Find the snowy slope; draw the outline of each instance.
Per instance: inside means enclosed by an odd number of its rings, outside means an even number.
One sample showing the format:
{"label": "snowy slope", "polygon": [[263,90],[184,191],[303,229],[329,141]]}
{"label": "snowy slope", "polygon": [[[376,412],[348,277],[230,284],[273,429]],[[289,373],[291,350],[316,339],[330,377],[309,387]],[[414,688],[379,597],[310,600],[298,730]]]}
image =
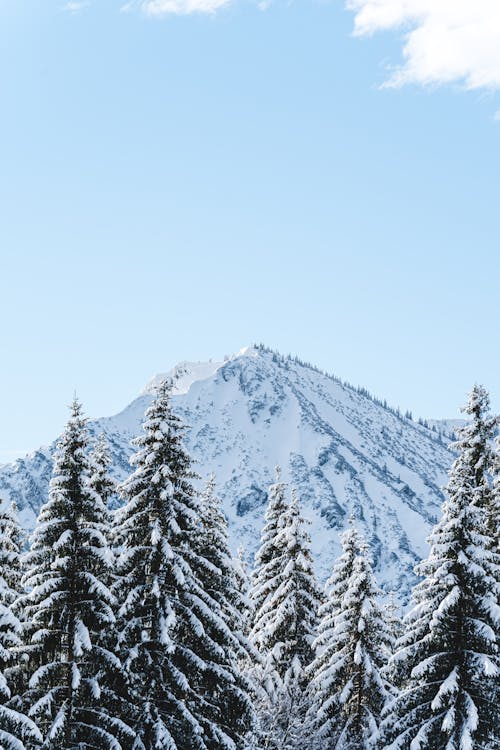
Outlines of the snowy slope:
{"label": "snowy slope", "polygon": [[[281,464],[285,475],[299,490],[306,515],[312,520],[311,532],[320,575],[324,578],[338,549],[338,531],[343,529],[352,511],[371,541],[380,583],[405,597],[413,578],[411,570],[416,560],[425,553],[425,538],[436,519],[442,499],[441,491],[452,456],[440,434],[417,424],[371,399],[366,392],[357,390],[298,361],[278,355],[264,348],[248,348],[224,362],[183,363],[174,369],[177,384],[174,407],[190,427],[186,442],[202,478],[214,469],[229,521],[235,548],[242,541],[251,553],[257,544],[269,483],[273,480],[275,464]],[[46,496],[51,467],[53,445],[0,468],[0,497],[17,499],[26,525],[31,526],[40,503]],[[93,435],[104,431],[112,447],[115,475],[122,479],[128,471],[130,441],[139,429],[142,416],[159,376],[126,409],[117,415],[90,422]]]}

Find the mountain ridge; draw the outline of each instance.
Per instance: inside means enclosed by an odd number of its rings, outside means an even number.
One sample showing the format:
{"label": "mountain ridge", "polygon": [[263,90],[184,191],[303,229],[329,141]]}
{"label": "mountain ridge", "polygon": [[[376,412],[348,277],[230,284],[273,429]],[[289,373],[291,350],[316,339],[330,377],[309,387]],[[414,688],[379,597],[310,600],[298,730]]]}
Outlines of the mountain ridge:
{"label": "mountain ridge", "polygon": [[[261,345],[246,348],[221,362],[179,363],[171,373],[175,378],[173,407],[190,427],[186,434],[186,446],[196,461],[196,471],[204,478],[213,469],[228,518],[233,548],[243,541],[250,555],[257,545],[270,482],[277,464],[282,466],[284,478],[298,488],[306,516],[310,518],[313,547],[320,576],[324,579],[338,550],[338,535],[352,512],[370,541],[379,580],[386,590],[396,590],[404,601],[414,580],[412,567],[426,551],[425,538],[439,515],[447,471],[454,457],[448,447],[448,434],[418,423],[370,394],[293,357],[281,355]],[[25,526],[32,527],[38,510],[48,491],[55,442],[15,462],[0,467],[0,496],[17,500]],[[88,422],[92,437],[104,432],[109,442],[113,460],[113,475],[120,481],[129,473],[130,441],[138,433],[145,408],[150,403],[158,376],[120,413]]]}

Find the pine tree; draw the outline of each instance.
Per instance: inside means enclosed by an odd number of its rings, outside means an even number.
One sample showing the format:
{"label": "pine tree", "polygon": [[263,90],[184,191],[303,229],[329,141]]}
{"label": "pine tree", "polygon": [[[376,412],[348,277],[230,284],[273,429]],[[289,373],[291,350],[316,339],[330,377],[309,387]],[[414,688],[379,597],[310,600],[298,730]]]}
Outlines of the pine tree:
{"label": "pine tree", "polygon": [[[116,546],[115,513],[110,509],[117,505],[118,493],[118,486],[110,474],[112,463],[108,442],[103,432],[101,433],[93,445],[89,455],[89,487],[101,500],[100,508],[103,534],[107,541],[106,558],[106,565],[101,572],[102,579],[113,595],[112,605],[114,618],[114,624],[103,631],[100,637],[100,645],[112,654],[117,655],[119,651],[116,621],[118,614],[118,602],[114,592],[118,585],[117,564],[118,551]],[[121,660],[117,657],[106,664],[105,679],[108,711],[116,718],[127,724],[134,721],[134,712],[127,673]]]}
{"label": "pine tree", "polygon": [[[354,563],[361,550],[362,540],[354,524],[354,516],[349,518],[349,526],[340,537],[342,553],[334,565],[332,573],[325,586],[324,600],[318,611],[319,621],[317,637],[314,643],[315,657],[308,669],[310,684],[311,706],[308,719],[312,732],[328,737],[333,735],[337,710],[335,703],[331,699],[332,691],[330,690],[331,676],[336,657],[341,648],[340,632],[337,627],[342,608],[342,601],[347,591],[353,571]],[[318,723],[318,713],[321,707],[321,721]]]}
{"label": "pine tree", "polygon": [[[266,634],[260,626],[262,611],[269,597],[273,595],[278,587],[281,562],[281,550],[277,543],[278,535],[283,526],[288,503],[285,496],[286,485],[281,479],[281,468],[276,466],[276,481],[269,488],[265,520],[261,535],[261,544],[255,556],[254,568],[251,574],[250,601],[252,620],[250,631],[250,639],[256,651],[256,658],[251,670],[253,681],[259,694],[258,704],[259,724],[268,726],[273,719],[274,711],[271,705],[278,687],[279,678],[268,657],[267,646],[264,641]],[[264,722],[264,714],[267,718]]]}
{"label": "pine tree", "polygon": [[255,556],[255,566],[251,576],[252,585],[251,590],[251,601],[255,616],[255,620],[259,620],[259,611],[267,598],[273,591],[273,585],[276,586],[276,578],[279,571],[279,551],[276,547],[277,534],[283,525],[285,514],[288,504],[285,497],[286,485],[281,479],[281,468],[276,466],[276,481],[269,489],[269,498],[265,516],[265,524],[262,531],[260,547]]}
{"label": "pine tree", "polygon": [[497,493],[493,490],[491,480],[491,471],[495,472],[496,457],[492,445],[493,436],[500,419],[489,414],[490,403],[489,394],[483,386],[475,385],[472,390],[468,403],[462,410],[468,415],[470,421],[463,427],[457,430],[458,441],[454,446],[460,450],[467,444],[468,458],[468,467],[473,484],[473,495],[470,501],[482,508],[484,512],[485,533],[489,538],[489,544],[493,549],[499,538],[499,520],[497,502]]}
{"label": "pine tree", "polygon": [[23,534],[19,524],[17,506],[15,502],[11,503],[10,507],[0,501],[0,538],[2,542],[0,549],[0,573],[2,582],[3,600],[7,605],[12,606],[18,599],[22,590],[22,569],[21,558],[23,546]]}
{"label": "pine tree", "polygon": [[[106,577],[106,584],[112,592],[116,577],[116,562],[114,532],[114,516],[111,510],[111,505],[114,505],[117,494],[117,483],[110,477],[111,458],[107,441],[103,433],[94,443],[89,453],[88,470],[88,488],[99,499],[100,517],[102,532],[105,536],[107,563],[102,572]],[[110,644],[116,635],[115,627],[106,633],[106,639]]]}
{"label": "pine tree", "polygon": [[[334,622],[331,621],[331,608],[324,607],[322,627],[317,643],[318,656],[314,666],[315,672],[311,687],[312,703],[311,715],[316,716],[312,723],[313,747],[340,750],[364,750],[372,747],[377,738],[381,712],[388,695],[388,686],[382,674],[390,653],[391,636],[379,602],[380,592],[374,580],[367,547],[352,528],[344,535],[344,544],[348,543],[350,548],[343,561],[351,571],[347,581],[337,579],[333,588],[337,593],[341,587],[345,589],[338,607],[334,608]],[[359,545],[354,558],[349,559],[353,544]],[[340,572],[342,564],[337,564],[336,573]]]}
{"label": "pine tree", "polygon": [[114,626],[113,597],[105,583],[109,559],[107,545],[106,510],[100,497],[90,487],[90,465],[87,457],[88,435],[80,403],[74,399],[70,418],[58,445],[48,499],[41,509],[27,562],[29,567],[24,583],[30,593],[24,598],[27,624],[25,649],[29,657],[30,681],[24,700],[30,706],[29,715],[34,718],[42,732],[46,750],[72,750],[79,746],[119,750],[121,739],[127,740],[132,734],[126,725],[108,711],[109,693],[106,678],[107,668],[116,669],[116,657],[101,645],[102,634]]}
{"label": "pine tree", "polygon": [[[236,571],[229,548],[227,525],[220,501],[215,492],[215,478],[212,473],[207,482],[201,500],[201,525],[198,548],[200,563],[198,567],[198,577],[202,589],[217,605],[217,618],[207,624],[210,628],[209,633],[222,651],[214,663],[209,652],[203,655],[207,661],[207,668],[198,674],[198,689],[212,708],[210,712],[212,722],[239,747],[243,746],[244,739],[253,725],[253,709],[250,696],[251,686],[243,671],[243,666],[250,658],[251,646],[244,633],[244,616],[247,605],[245,595],[238,587]],[[207,746],[216,750],[220,747],[219,731],[205,741]]]}
{"label": "pine tree", "polygon": [[496,551],[500,552],[500,437],[497,437],[495,443],[495,450],[492,463],[493,483],[493,488],[491,500],[491,512],[488,514],[487,521],[488,528],[487,529],[488,535],[491,539],[493,547]]}
{"label": "pine tree", "polygon": [[260,707],[261,721],[261,734],[267,743],[267,747],[286,748],[290,749],[301,746],[306,708],[306,667],[310,664],[313,653],[312,647],[320,602],[320,593],[314,576],[310,546],[310,538],[304,527],[305,522],[300,513],[297,496],[294,491],[291,503],[286,507],[275,537],[273,546],[275,557],[269,564],[276,572],[269,595],[259,610],[253,633],[265,663],[265,675],[271,674],[274,678],[274,689]]}
{"label": "pine tree", "polygon": [[321,598],[314,574],[310,549],[310,538],[304,527],[306,523],[300,514],[297,495],[293,493],[292,501],[285,511],[282,528],[278,531],[275,540],[277,574],[274,580],[275,589],[268,597],[260,609],[254,629],[261,650],[268,654],[274,668],[283,681],[291,672],[303,671],[310,663],[313,655],[312,644],[314,638],[318,611]]}
{"label": "pine tree", "polygon": [[385,617],[391,638],[391,653],[394,653],[397,641],[400,639],[404,631],[403,621],[401,615],[401,609],[397,604],[395,600],[395,595],[392,590],[389,594],[389,599],[384,608]]}
{"label": "pine tree", "polygon": [[[22,581],[23,575],[23,550],[26,539],[19,523],[17,505],[14,500],[10,506],[0,504],[0,538],[2,542],[0,546],[0,587],[2,591],[1,599],[4,605],[8,607],[10,613],[14,618],[18,635],[22,634],[24,613],[21,606],[22,596],[24,592]],[[11,651],[8,672],[8,678],[11,691],[14,695],[10,702],[11,707],[20,707],[24,675],[21,642],[18,638],[18,641]]]}
{"label": "pine tree", "polygon": [[91,474],[90,475],[90,485],[93,490],[101,499],[103,506],[109,513],[114,505],[116,505],[117,485],[110,475],[110,470],[112,463],[109,447],[109,445],[103,432],[95,442],[90,455]]}
{"label": "pine tree", "polygon": [[240,545],[237,551],[237,556],[234,560],[234,566],[236,578],[236,586],[241,595],[241,601],[240,616],[242,620],[242,631],[245,637],[248,639],[254,616],[253,603],[251,599],[251,582],[248,562],[246,556],[246,551],[243,545]]}
{"label": "pine tree", "polygon": [[[225,648],[229,643],[235,648],[235,640],[229,631],[225,617],[229,617],[229,610],[222,615],[222,598],[217,601],[204,587],[210,563],[201,555],[202,533],[200,500],[192,485],[194,477],[189,456],[183,446],[184,425],[171,409],[169,383],[159,385],[154,401],[146,412],[142,435],[134,441],[138,450],[133,458],[134,472],[120,488],[126,503],[119,517],[119,539],[123,547],[119,566],[120,582],[117,589],[120,600],[120,648],[129,673],[137,711],[138,747],[147,750],[207,750],[214,747],[232,749],[240,745],[239,735],[246,720],[246,698],[239,685],[229,690],[229,683],[234,678]],[[229,732],[220,704],[227,705],[229,698],[233,701],[231,711],[239,700],[242,715]]]}
{"label": "pine tree", "polygon": [[500,728],[498,718],[498,647],[499,599],[498,568],[500,561],[488,532],[487,518],[490,495],[487,473],[491,438],[495,422],[486,416],[487,394],[477,385],[472,392],[467,411],[473,421],[458,431],[457,456],[450,471],[442,517],[430,536],[430,555],[415,570],[423,579],[413,591],[414,608],[406,618],[406,631],[390,664],[403,691],[388,708],[383,728],[383,746],[395,750],[490,750],[500,747]]}
{"label": "pine tree", "polygon": [[21,566],[20,562],[21,544],[21,535],[15,507],[7,507],[5,503],[0,503],[0,748],[7,750],[23,750],[25,742],[42,742],[42,736],[34,723],[14,707],[17,703],[14,688],[18,682],[13,676],[17,658],[17,651],[21,644],[21,623],[15,612],[15,605],[21,593]]}

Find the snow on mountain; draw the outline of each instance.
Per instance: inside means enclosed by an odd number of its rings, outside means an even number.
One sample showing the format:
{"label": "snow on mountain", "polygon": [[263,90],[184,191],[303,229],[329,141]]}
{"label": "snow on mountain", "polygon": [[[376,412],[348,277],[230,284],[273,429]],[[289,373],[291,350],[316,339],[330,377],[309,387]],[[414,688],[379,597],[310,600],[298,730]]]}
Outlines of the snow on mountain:
{"label": "snow on mountain", "polygon": [[169,372],[155,375],[142,392],[143,395],[153,393],[158,384],[168,378],[174,381],[173,393],[177,395],[186,394],[194,382],[206,379],[215,374],[219,368],[223,365],[223,362],[214,362],[211,360],[208,362],[182,362],[178,364]]}
{"label": "snow on mountain", "polygon": [[[412,565],[426,553],[425,538],[439,515],[446,474],[453,458],[442,435],[412,421],[370,397],[364,389],[356,389],[295,359],[281,356],[263,347],[250,348],[223,362],[181,363],[170,373],[176,377],[174,408],[190,427],[186,437],[187,447],[197,462],[196,469],[203,479],[213,469],[227,514],[234,547],[243,542],[250,555],[257,547],[269,483],[273,482],[275,464],[282,465],[284,477],[298,488],[306,515],[311,519],[311,533],[319,574],[324,578],[339,551],[338,534],[346,525],[349,514],[353,512],[370,541],[379,580],[386,590],[396,590],[404,600],[413,581]],[[0,468],[0,496],[17,500],[25,525],[32,526],[38,509],[47,494],[54,444]],[[160,376],[156,377],[134,401],[117,415],[92,421],[89,426],[94,436],[104,431],[110,443],[116,478],[123,479],[129,471],[130,441],[138,432],[143,414]]]}
{"label": "snow on mountain", "polygon": [[456,429],[465,425],[467,420],[456,418],[453,419],[447,419],[431,420],[433,419],[426,420],[427,424],[431,429],[435,429],[439,432],[446,434],[454,438],[454,434]]}

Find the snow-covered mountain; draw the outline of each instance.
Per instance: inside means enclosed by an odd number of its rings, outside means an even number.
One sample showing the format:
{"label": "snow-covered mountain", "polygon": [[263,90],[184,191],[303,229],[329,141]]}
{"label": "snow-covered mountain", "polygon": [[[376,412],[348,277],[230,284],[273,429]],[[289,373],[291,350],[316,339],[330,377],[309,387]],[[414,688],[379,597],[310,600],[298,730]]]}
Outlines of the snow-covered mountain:
{"label": "snow-covered mountain", "polygon": [[[425,539],[439,512],[443,487],[452,458],[444,434],[414,422],[371,397],[365,390],[354,388],[298,360],[279,355],[263,347],[247,348],[224,362],[182,363],[172,371],[176,379],[174,407],[190,427],[186,437],[187,447],[197,462],[197,472],[204,478],[213,469],[223,499],[235,548],[240,542],[252,553],[258,542],[269,484],[273,481],[275,465],[282,465],[284,477],[299,490],[306,515],[311,519],[311,533],[320,576],[325,577],[338,549],[338,532],[344,528],[350,513],[355,515],[371,543],[380,582],[405,597],[413,580],[412,565],[426,552]],[[32,526],[39,507],[47,494],[54,444],[0,468],[0,497],[16,499],[26,526]],[[145,408],[149,405],[158,377],[119,414],[90,422],[92,434],[105,433],[111,446],[116,478],[124,478],[129,470],[130,440],[138,433]]]}

